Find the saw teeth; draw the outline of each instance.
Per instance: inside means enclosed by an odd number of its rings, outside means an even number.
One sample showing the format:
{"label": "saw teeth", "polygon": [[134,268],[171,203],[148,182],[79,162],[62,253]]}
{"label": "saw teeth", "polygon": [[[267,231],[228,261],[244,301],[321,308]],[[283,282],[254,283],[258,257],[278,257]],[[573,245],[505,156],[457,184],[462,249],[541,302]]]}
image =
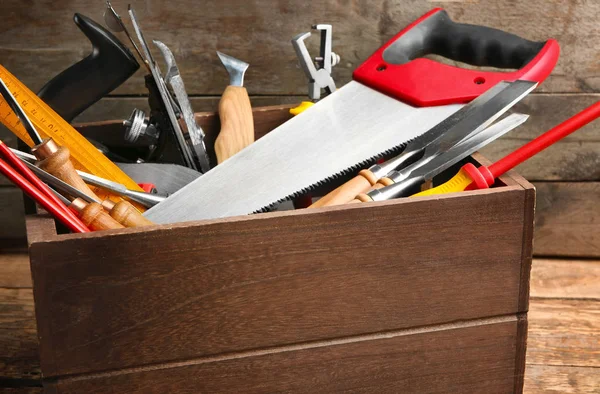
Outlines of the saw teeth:
{"label": "saw teeth", "polygon": [[268,212],[277,205],[300,196],[330,181],[353,172],[357,172],[364,168],[368,167],[380,158],[391,154],[398,153],[413,140],[409,140],[398,146],[384,151],[379,154],[368,159],[360,162],[339,172],[333,174],[311,185],[301,189],[283,198],[276,201],[251,213],[252,214]]}

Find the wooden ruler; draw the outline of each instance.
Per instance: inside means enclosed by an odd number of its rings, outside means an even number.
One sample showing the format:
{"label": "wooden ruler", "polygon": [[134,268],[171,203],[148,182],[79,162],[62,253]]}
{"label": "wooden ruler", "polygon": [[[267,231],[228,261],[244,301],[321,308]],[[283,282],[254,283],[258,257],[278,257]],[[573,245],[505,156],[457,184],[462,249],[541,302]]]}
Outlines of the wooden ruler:
{"label": "wooden ruler", "polygon": [[[136,182],[119,169],[115,164],[106,157],[85,138],[7,70],[0,64],[0,76],[33,124],[42,138],[52,138],[58,145],[67,147],[70,151],[72,161],[75,168],[122,184],[131,190],[143,191]],[[0,95],[0,121],[12,132],[29,146],[34,146],[33,142],[15,114],[4,99]]]}

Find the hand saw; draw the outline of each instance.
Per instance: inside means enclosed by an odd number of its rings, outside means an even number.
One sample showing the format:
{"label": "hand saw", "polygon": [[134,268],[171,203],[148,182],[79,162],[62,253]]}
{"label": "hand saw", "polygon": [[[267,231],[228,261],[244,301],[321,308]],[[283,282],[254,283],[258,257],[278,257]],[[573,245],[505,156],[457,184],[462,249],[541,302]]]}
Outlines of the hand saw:
{"label": "hand saw", "polygon": [[[513,81],[519,79],[540,82],[547,77],[558,60],[559,50],[557,41],[533,42],[492,28],[454,23],[442,9],[434,9],[400,32],[356,69],[351,82],[237,154],[235,158],[225,162],[146,212],[145,216],[157,223],[169,223],[247,214],[265,209],[277,202],[300,194],[338,175],[368,164],[374,159],[401,147],[453,114],[465,104],[502,80]],[[450,66],[422,57],[429,54],[435,54],[472,65],[518,69],[511,72],[487,72]]]}

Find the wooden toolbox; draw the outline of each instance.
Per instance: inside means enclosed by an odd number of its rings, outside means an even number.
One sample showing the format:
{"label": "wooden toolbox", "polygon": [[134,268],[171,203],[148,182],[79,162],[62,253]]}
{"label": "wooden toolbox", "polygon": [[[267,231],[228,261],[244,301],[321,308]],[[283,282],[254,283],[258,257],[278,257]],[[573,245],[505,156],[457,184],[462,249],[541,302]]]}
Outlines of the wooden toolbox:
{"label": "wooden toolbox", "polygon": [[[57,234],[53,218],[43,215],[29,216],[27,222],[42,372],[47,393],[122,393],[305,392],[309,393],[352,392],[400,392],[505,393],[522,391],[525,360],[529,282],[535,197],[533,186],[513,172],[501,178],[496,188],[439,196],[399,199],[387,202],[259,214],[213,220],[83,234]],[[289,117],[286,107],[255,109],[257,138]],[[211,114],[197,116],[210,139],[218,129],[218,118]]]}

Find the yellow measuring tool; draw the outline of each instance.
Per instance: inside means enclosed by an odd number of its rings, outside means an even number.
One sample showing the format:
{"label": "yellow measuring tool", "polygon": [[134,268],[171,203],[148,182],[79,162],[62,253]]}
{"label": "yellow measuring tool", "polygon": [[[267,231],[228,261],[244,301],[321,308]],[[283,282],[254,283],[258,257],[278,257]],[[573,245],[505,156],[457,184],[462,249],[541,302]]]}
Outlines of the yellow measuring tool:
{"label": "yellow measuring tool", "polygon": [[[117,166],[100,152],[84,137],[6,69],[0,64],[0,76],[35,127],[42,138],[52,138],[58,145],[67,147],[71,154],[71,159],[76,169],[82,170],[91,174],[120,183],[133,190],[143,191],[134,180],[129,177]],[[12,132],[32,148],[34,143],[21,123],[6,101],[0,95],[0,121]],[[110,195],[101,192],[99,194]]]}

